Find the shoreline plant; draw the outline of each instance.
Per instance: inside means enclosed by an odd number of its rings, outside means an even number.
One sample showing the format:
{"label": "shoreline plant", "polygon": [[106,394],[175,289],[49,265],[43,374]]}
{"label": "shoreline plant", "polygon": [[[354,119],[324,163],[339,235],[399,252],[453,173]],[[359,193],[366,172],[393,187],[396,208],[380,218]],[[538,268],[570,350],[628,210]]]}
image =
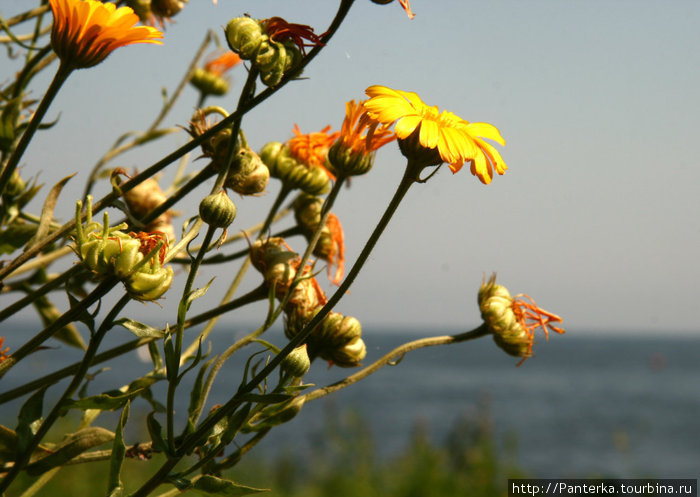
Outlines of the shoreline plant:
{"label": "shoreline plant", "polygon": [[[47,192],[39,215],[29,210],[40,189],[32,179],[41,169],[31,162],[18,168],[36,133],[52,131],[43,118],[63,87],[81,76],[72,72],[105,62],[111,52],[131,44],[167,45],[161,29],[175,15],[187,15],[186,1],[129,0],[106,4],[98,0],[49,0],[1,22],[5,34],[0,41],[25,61],[20,71],[5,78],[0,89],[0,245],[7,258],[0,267],[3,298],[0,323],[31,305],[38,310],[37,333],[31,337],[15,337],[7,330],[0,341],[0,405],[23,397],[16,427],[0,427],[0,495],[33,495],[64,466],[109,460],[109,478],[97,483],[107,496],[175,495],[190,489],[204,495],[242,495],[264,491],[222,476],[276,427],[303,413],[303,405],[361,380],[418,348],[459,343],[490,335],[504,351],[523,360],[531,356],[535,329],[563,333],[558,316],[538,308],[531,298],[512,295],[492,277],[483,283],[477,299],[483,324],[453,336],[430,336],[401,345],[373,363],[364,366],[368,337],[362,334],[361,317],[347,316],[337,306],[349,289],[411,187],[430,181],[444,163],[455,174],[465,166],[485,185],[508,170],[499,150],[489,142],[506,145],[500,131],[492,124],[470,121],[424,102],[416,93],[369,83],[364,95],[348,95],[337,131],[301,132],[295,125],[293,138],[272,137],[259,152],[250,148],[243,129],[248,113],[299,76],[332,39],[356,0],[339,0],[335,16],[323,30],[277,17],[258,19],[245,15],[228,20],[221,34],[227,42],[202,61],[215,36],[209,32],[177,88],[145,133],[121,135],[89,173],[82,197],[74,200],[75,218],[61,225],[53,214],[69,175]],[[371,173],[380,149],[395,141],[407,161],[403,176],[356,261],[346,261],[341,220],[330,211],[352,177]],[[55,340],[83,350],[83,360],[41,377],[28,376],[25,384],[9,390],[2,388],[2,376]],[[92,368],[145,345],[152,359],[152,371],[97,395],[85,394]],[[222,350],[207,353],[204,345],[219,319],[255,302],[269,303],[258,329]],[[191,135],[188,141],[139,173],[111,165],[117,157],[184,129]],[[255,199],[274,181],[281,185],[269,212],[260,212],[261,223],[250,228],[235,226],[238,209],[229,192]],[[225,362],[235,354],[247,354],[239,386],[222,405],[208,405],[208,397]],[[217,280],[229,280],[219,305],[194,315],[189,308],[214,284],[197,280],[203,263],[225,267]],[[136,490],[125,490],[124,460],[154,453],[160,454],[163,463]],[[163,127],[162,122],[188,83],[199,91],[195,114],[180,117],[180,127]],[[304,383],[304,374],[323,360],[336,367],[357,369],[341,381],[321,387]],[[129,318],[129,305],[156,305],[165,294],[179,302],[174,315],[156,315],[150,324]],[[241,63],[248,72],[234,105],[205,105],[211,95],[226,99],[234,90],[225,73]],[[209,179],[214,185],[182,222],[175,222],[173,209]],[[50,429],[70,411],[80,412],[80,422],[52,444],[45,439]],[[137,337],[110,349],[102,348],[104,336],[119,325]],[[262,337],[278,319],[283,322],[287,343],[274,345]],[[135,445],[124,433],[128,423],[145,428],[151,440]],[[58,64],[47,90],[34,89],[34,77]],[[207,165],[185,175],[188,154],[199,150]],[[131,405],[139,401],[153,409],[142,419],[130,419]],[[293,212],[297,226],[275,233],[277,220]],[[175,417],[176,400],[190,398],[184,424]],[[165,170],[178,169],[172,184],[163,189],[156,175]],[[102,412],[121,412],[117,426],[100,426]],[[70,307],[61,312],[53,302],[51,292],[65,292]],[[325,264],[333,291],[328,296],[317,279]],[[110,192],[99,199],[92,198],[95,184],[108,181]],[[68,270],[52,273],[48,268],[57,260],[74,261]],[[37,480],[21,492],[14,483],[20,474]],[[244,278],[259,282],[253,290],[237,294]],[[158,383],[166,385],[164,398],[156,398],[151,388]],[[196,378],[189,392],[179,388],[185,376]],[[59,390],[57,400],[44,404],[46,390]],[[112,223],[105,208],[117,209],[122,217]],[[408,17],[415,17],[407,0],[398,0]],[[301,240],[298,253],[287,240],[296,235]],[[108,295],[117,301],[109,310],[101,309]],[[206,326],[193,336],[186,331],[202,323]]]}

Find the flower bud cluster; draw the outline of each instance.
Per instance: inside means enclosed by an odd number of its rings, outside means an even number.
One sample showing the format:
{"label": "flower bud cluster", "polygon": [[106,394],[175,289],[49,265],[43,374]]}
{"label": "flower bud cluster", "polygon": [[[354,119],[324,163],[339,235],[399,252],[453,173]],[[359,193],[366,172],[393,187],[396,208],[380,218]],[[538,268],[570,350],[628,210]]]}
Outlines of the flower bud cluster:
{"label": "flower bud cluster", "polygon": [[[366,346],[361,337],[361,325],[357,319],[334,312],[330,312],[307,338],[308,352],[311,357],[318,356],[342,367],[354,367],[359,365],[366,354]],[[251,248],[250,254],[253,265],[261,272],[268,287],[274,288],[276,297],[281,300],[290,289],[300,262],[298,255],[290,250],[280,237],[256,241]],[[313,318],[327,302],[326,296],[311,273],[311,268],[307,266],[304,270],[301,279],[291,291],[292,292],[284,311],[286,315],[285,334],[290,339],[297,335]]]}
{"label": "flower bud cluster", "polygon": [[159,299],[169,288],[173,279],[172,267],[163,265],[168,246],[167,236],[161,233],[125,233],[119,230],[126,228],[125,224],[109,228],[109,218],[106,211],[102,225],[91,220],[91,200],[88,196],[88,217],[85,227],[81,222],[82,202],[77,203],[76,214],[75,251],[83,263],[99,277],[114,276],[122,280],[128,292],[137,300],[148,301]]}
{"label": "flower bud cluster", "polygon": [[[334,214],[330,213],[320,235],[313,252],[315,256],[327,262],[329,279],[335,284],[339,284],[344,274],[344,234],[339,220]],[[293,205],[296,222],[308,241],[314,234],[321,220],[322,214],[323,199],[303,193],[298,196]],[[331,275],[332,266],[336,266],[335,274]]]}
{"label": "flower bud cluster", "polygon": [[546,338],[548,338],[548,329],[563,334],[564,330],[550,323],[555,322],[562,322],[560,317],[537,307],[530,298],[530,302],[523,301],[520,296],[512,297],[507,288],[495,283],[495,274],[487,281],[482,282],[478,295],[478,302],[482,318],[489,331],[493,334],[494,340],[499,347],[510,355],[525,359],[532,356],[532,349],[534,342],[534,330],[539,327],[543,328]]}
{"label": "flower bud cluster", "polygon": [[[265,162],[245,143],[241,144],[235,144],[238,149],[234,154],[228,176],[225,181],[224,186],[242,195],[254,195],[264,192],[270,177],[270,172]],[[212,160],[215,171],[219,171],[227,165],[231,148],[231,128],[224,128],[208,140],[204,141],[201,146],[203,156]],[[219,113],[225,117],[228,115],[224,110],[217,107],[209,107],[197,112],[192,118],[188,132],[195,138],[200,136],[206,132],[210,126],[206,119],[206,114]]]}
{"label": "flower bud cluster", "polygon": [[[230,20],[226,27],[225,32],[229,47],[244,60],[249,60],[259,70],[261,79],[264,84],[271,87],[280,83],[286,71],[295,67],[303,60],[302,48],[294,37],[289,35],[290,30],[287,26],[295,27],[300,25],[289,24],[278,18],[259,20],[248,17],[240,17]],[[303,37],[309,32],[313,35],[313,30],[306,25]],[[284,27],[280,30],[280,23],[286,23]]]}
{"label": "flower bud cluster", "polygon": [[305,192],[312,195],[318,195],[328,192],[330,188],[330,180],[327,173],[323,168],[307,164],[295,158],[291,153],[289,147],[282,143],[278,142],[269,142],[262,149],[260,153],[261,160],[267,165],[270,175],[281,180],[286,187],[292,189],[300,189]]}

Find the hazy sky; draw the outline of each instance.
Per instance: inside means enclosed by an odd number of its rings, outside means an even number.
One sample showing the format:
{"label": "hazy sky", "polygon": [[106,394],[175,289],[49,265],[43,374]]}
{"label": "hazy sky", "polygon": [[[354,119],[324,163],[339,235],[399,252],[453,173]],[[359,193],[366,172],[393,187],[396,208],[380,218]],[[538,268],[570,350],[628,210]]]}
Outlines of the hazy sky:
{"label": "hazy sky", "polygon": [[[453,176],[445,166],[426,184],[413,187],[363,271],[336,310],[372,324],[424,327],[430,333],[446,326],[471,328],[480,322],[475,298],[483,275],[498,271],[498,279],[514,293],[527,292],[543,307],[561,315],[570,332],[600,331],[697,332],[697,282],[700,278],[700,171],[696,149],[700,118],[700,3],[694,0],[518,1],[411,0],[417,18],[409,20],[397,2],[384,6],[357,0],[340,32],[305,72],[306,80],[293,82],[248,115],[242,125],[253,147],[290,138],[294,122],[306,133],[342,123],[345,101],[362,98],[365,87],[376,83],[417,92],[426,103],[450,110],[467,120],[496,124],[508,143],[500,150],[510,170],[485,187],[465,169]],[[247,13],[258,19],[277,15],[324,31],[335,13],[336,2],[328,0],[272,1],[192,0],[165,32],[164,46],[140,45],[120,49],[98,67],[74,73],[46,118],[61,117],[55,129],[41,133],[23,160],[23,175],[37,174],[48,187],[69,172],[80,171],[61,200],[60,213],[68,218],[90,168],[121,132],[147,128],[159,108],[161,87],[173,89],[209,27],[220,34],[228,19]],[[374,169],[342,192],[334,209],[345,227],[348,264],[352,264],[399,182],[405,162],[394,143],[379,151]],[[234,198],[240,215],[230,230],[242,229],[263,218],[280,187],[273,179],[264,198]],[[188,137],[183,133],[171,140],[119,158],[112,166],[145,168]],[[164,309],[133,303],[130,312],[145,319],[171,315],[182,287],[182,280],[170,290]],[[185,126],[196,102],[197,92],[189,87],[165,123]],[[229,265],[204,271],[197,281],[201,286],[216,273],[215,297],[224,291],[236,268]],[[231,96],[207,102],[233,109],[245,69],[233,70],[234,86]],[[261,304],[230,318],[238,322],[257,322],[266,308]],[[192,214],[198,203],[193,199],[175,209]],[[250,272],[246,288],[258,285],[260,275]],[[14,14],[20,5],[11,3],[2,16]],[[303,252],[301,239],[290,239],[291,246]],[[41,80],[33,90],[38,97],[47,81]],[[194,304],[194,313],[204,310],[206,303]]]}

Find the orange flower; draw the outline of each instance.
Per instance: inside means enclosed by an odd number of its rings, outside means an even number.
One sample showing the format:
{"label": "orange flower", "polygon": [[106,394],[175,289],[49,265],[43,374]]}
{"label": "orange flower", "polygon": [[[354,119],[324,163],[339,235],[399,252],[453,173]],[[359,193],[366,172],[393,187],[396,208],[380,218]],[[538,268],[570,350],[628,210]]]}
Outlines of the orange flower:
{"label": "orange flower", "polygon": [[[273,17],[262,21],[262,26],[269,37],[271,41],[282,42],[289,39],[297,46],[302,54],[306,56],[305,47],[324,46],[320,38],[326,34],[324,33],[320,35],[315,34],[313,28],[307,25],[289,23],[281,17]],[[303,41],[307,39],[310,43]]]}
{"label": "orange flower", "polygon": [[415,15],[411,10],[410,4],[409,0],[398,0],[399,2],[406,12],[409,18],[412,19],[416,16]]}
{"label": "orange flower", "polygon": [[334,175],[326,169],[326,160],[329,149],[335,140],[340,136],[340,132],[329,133],[331,128],[329,124],[319,132],[314,132],[306,134],[301,133],[299,127],[295,123],[293,131],[295,136],[286,142],[291,156],[309,166],[314,166],[322,168],[328,175],[331,179],[335,179]]}
{"label": "orange flower", "polygon": [[[329,232],[330,238],[329,248],[327,257],[328,267],[328,277],[332,284],[339,285],[344,275],[345,252],[344,235],[341,223],[335,214],[329,213],[326,224]],[[332,266],[336,267],[335,273],[331,275]]]}
{"label": "orange flower", "polygon": [[5,337],[0,337],[0,362],[2,362],[8,358],[9,356],[8,351],[9,353],[10,348],[8,347],[3,348]]}
{"label": "orange flower", "polygon": [[217,76],[222,76],[231,69],[240,63],[241,61],[240,57],[236,54],[230,51],[227,51],[215,57],[210,56],[204,67],[205,70],[210,73]]}
{"label": "orange flower", "polygon": [[137,43],[152,43],[161,44],[162,33],[156,28],[145,26],[134,26],[140,19],[129,6],[117,8],[113,3],[103,3],[96,0],[49,0],[54,17],[51,39],[53,48],[63,63],[75,69],[91,67],[101,62],[114,50],[122,46]]}
{"label": "orange flower", "polygon": [[386,144],[396,139],[396,135],[385,125],[380,126],[379,122],[369,117],[364,105],[364,100],[357,103],[353,100],[346,103],[346,115],[343,122],[340,134],[340,140],[344,147],[348,149],[353,153],[359,153],[366,155],[376,150]]}

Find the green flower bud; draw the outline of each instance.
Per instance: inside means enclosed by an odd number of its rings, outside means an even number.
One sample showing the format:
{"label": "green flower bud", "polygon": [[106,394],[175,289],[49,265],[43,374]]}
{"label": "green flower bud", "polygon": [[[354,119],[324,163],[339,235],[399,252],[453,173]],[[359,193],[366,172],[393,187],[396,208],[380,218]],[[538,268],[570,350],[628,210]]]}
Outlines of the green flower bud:
{"label": "green flower bud", "polygon": [[478,302],[484,324],[493,335],[495,343],[503,350],[510,355],[525,359],[532,356],[532,349],[534,342],[534,329],[541,327],[548,339],[548,330],[563,334],[565,330],[553,324],[562,322],[560,317],[536,306],[533,299],[523,294],[512,298],[508,289],[495,283],[495,274],[489,280],[483,282],[478,293]]}
{"label": "green flower bud", "polygon": [[[330,312],[312,333],[307,340],[310,355],[317,355],[326,360],[341,367],[355,367],[359,365],[366,354],[366,346],[361,337],[361,325],[357,319],[334,312]],[[285,323],[285,334],[290,339],[300,332],[322,307],[318,307],[313,311],[308,313],[295,311],[287,313],[287,319]]]}
{"label": "green flower bud", "polygon": [[221,96],[227,94],[230,88],[228,81],[224,78],[205,69],[200,67],[195,69],[190,79],[190,83],[198,89],[202,94],[209,95]]}
{"label": "green flower bud", "polygon": [[[81,221],[82,202],[77,202],[76,210],[75,251],[86,266],[99,276],[115,276],[122,280],[127,290],[134,298],[144,301],[154,300],[162,296],[169,288],[173,279],[173,269],[162,265],[167,251],[168,241],[167,235],[159,232],[147,233],[124,233],[118,230],[126,225],[124,224],[110,228],[108,215],[105,211],[103,224],[94,223],[91,218],[91,197],[88,196],[87,213],[87,223],[84,227]],[[85,232],[97,228],[97,232]]]}
{"label": "green flower bud", "polygon": [[357,337],[352,340],[342,347],[334,349],[330,349],[324,354],[320,356],[338,366],[347,368],[360,366],[362,361],[366,355],[366,346],[362,338]]}
{"label": "green flower bud", "polygon": [[200,216],[203,221],[213,227],[226,229],[232,223],[236,216],[236,206],[226,193],[224,189],[221,192],[209,195],[200,202],[199,209]]}
{"label": "green flower bud", "polygon": [[258,50],[254,63],[262,73],[270,71],[281,59],[284,64],[286,57],[286,51],[283,45],[267,39],[262,41]]}
{"label": "green flower bud", "polygon": [[311,364],[307,350],[307,344],[302,344],[302,345],[292,350],[281,362],[280,367],[283,372],[293,377],[301,377],[309,371]]}
{"label": "green flower bud", "polygon": [[298,161],[290,155],[288,148],[279,142],[270,142],[264,146],[260,153],[260,157],[267,166],[271,176],[280,179],[284,184],[290,188],[296,188],[312,195],[318,195],[328,192],[330,188],[330,180],[326,172],[321,167],[310,166]]}
{"label": "green flower bud", "polygon": [[138,300],[145,301],[152,301],[160,298],[170,287],[173,281],[174,273],[170,265],[165,267],[158,267],[154,272],[136,271],[125,283],[125,287],[130,294]]}
{"label": "green flower bud", "polygon": [[348,148],[339,140],[334,143],[330,148],[328,154],[328,160],[331,172],[337,175],[353,176],[365,174],[373,167],[374,161],[374,154],[370,153],[354,152]]}
{"label": "green flower bud", "polygon": [[243,59],[248,60],[254,59],[257,55],[261,44],[267,37],[263,32],[259,22],[248,17],[240,17],[230,20],[225,29],[225,34],[229,47]]}

